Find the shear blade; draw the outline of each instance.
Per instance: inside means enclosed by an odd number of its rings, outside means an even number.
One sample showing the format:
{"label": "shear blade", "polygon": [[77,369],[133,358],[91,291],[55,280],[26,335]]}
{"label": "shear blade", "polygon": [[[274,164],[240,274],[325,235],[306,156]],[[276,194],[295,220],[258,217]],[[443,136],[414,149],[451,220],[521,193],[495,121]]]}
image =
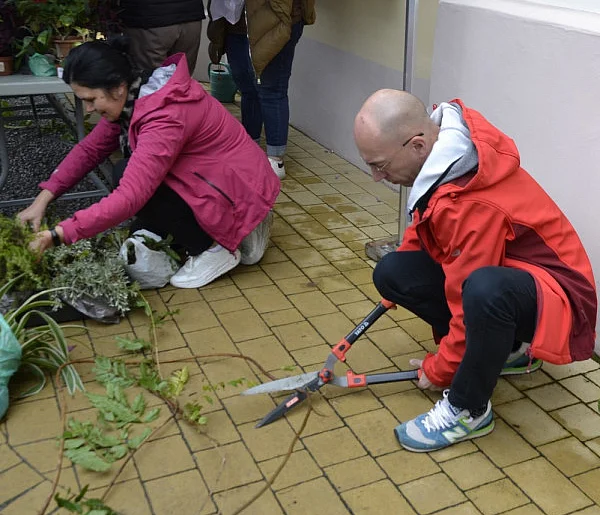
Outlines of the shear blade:
{"label": "shear blade", "polygon": [[241,395],[251,395],[284,391],[288,391],[301,389],[318,377],[318,371],[312,372],[290,377],[280,379],[272,381],[259,385],[253,387],[241,392]]}

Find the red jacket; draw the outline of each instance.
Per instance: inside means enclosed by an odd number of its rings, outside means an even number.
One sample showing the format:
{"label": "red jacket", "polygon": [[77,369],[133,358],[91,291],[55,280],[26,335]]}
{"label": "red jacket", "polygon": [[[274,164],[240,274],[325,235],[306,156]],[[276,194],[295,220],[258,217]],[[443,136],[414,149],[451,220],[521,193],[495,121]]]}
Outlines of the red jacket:
{"label": "red jacket", "polygon": [[493,126],[479,112],[465,107],[460,100],[453,100],[459,105],[477,151],[479,163],[477,171],[441,186],[432,195],[423,212],[415,211],[414,221],[407,230],[399,251],[425,249],[442,267],[446,276],[445,293],[452,315],[449,334],[441,339],[438,352],[426,356],[423,367],[428,378],[439,387],[449,385],[465,352],[465,336],[461,292],[463,282],[474,271],[485,266],[506,266],[528,271],[535,279],[538,302],[537,327],[531,346],[532,356],[558,365],[591,358],[594,349],[597,302],[594,278],[589,260],[576,232],[559,208],[530,175],[520,167],[520,157],[513,141]]}
{"label": "red jacket", "polygon": [[[178,54],[166,60],[164,66],[176,63],[176,72],[160,90],[136,100],[129,131],[129,142],[133,152],[119,185],[108,196],[86,209],[76,212],[72,218],[61,222],[66,243],[93,236],[130,218],[140,210],[163,182],[181,196],[192,209],[200,226],[215,240],[230,251],[234,251],[240,243],[264,218],[273,205],[280,190],[280,181],[274,173],[264,152],[247,134],[242,125],[216,100],[205,92],[201,85],[190,77],[184,54]],[[39,185],[58,196],[67,191],[119,147],[119,125],[102,119],[85,139],[75,146],[48,180]]]}

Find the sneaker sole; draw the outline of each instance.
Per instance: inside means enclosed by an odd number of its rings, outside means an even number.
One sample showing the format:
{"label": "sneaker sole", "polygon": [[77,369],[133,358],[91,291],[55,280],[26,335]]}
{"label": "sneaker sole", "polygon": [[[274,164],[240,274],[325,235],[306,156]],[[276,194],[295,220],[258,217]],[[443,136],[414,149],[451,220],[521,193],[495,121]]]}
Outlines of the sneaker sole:
{"label": "sneaker sole", "polygon": [[535,371],[540,369],[543,365],[543,361],[538,359],[534,359],[531,364],[526,367],[522,367],[506,368],[501,370],[500,376],[517,375],[522,375],[535,372]]}
{"label": "sneaker sole", "polygon": [[420,452],[418,453],[432,452],[446,448],[455,443],[457,444],[464,441],[473,439],[485,436],[493,431],[495,427],[495,421],[493,418],[490,423],[486,426],[475,431],[474,431],[461,440],[448,444],[444,446],[430,449],[414,448],[400,442],[396,429],[394,431],[396,437],[403,448],[412,452]]}

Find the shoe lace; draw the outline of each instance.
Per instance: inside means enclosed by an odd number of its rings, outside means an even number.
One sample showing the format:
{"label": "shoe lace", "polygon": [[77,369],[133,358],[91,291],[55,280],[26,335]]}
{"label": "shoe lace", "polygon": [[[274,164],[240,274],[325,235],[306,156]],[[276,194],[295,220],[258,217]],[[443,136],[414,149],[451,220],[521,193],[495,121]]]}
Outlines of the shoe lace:
{"label": "shoe lace", "polygon": [[453,426],[458,418],[456,413],[454,413],[447,398],[449,390],[445,390],[443,393],[443,399],[437,402],[433,408],[428,413],[423,421],[423,425],[427,432],[431,432],[437,430],[447,429]]}

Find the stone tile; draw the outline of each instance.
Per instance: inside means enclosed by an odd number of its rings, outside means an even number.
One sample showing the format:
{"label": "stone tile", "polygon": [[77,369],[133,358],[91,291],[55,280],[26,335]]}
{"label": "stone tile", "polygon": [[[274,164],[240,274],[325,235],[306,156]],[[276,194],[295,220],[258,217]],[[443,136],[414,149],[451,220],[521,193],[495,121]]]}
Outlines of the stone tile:
{"label": "stone tile", "polygon": [[495,407],[495,409],[505,421],[509,424],[530,443],[536,446],[551,442],[568,436],[568,433],[547,414],[538,407],[529,399],[522,399]]}
{"label": "stone tile", "polygon": [[[440,473],[400,485],[400,490],[419,514],[428,514],[459,503],[467,500],[457,487],[443,474]],[[431,494],[435,491],[435,495]]]}
{"label": "stone tile", "polygon": [[553,466],[544,458],[540,457],[526,462],[508,467],[504,469],[505,473],[548,515],[562,515],[590,505],[591,501]]}
{"label": "stone tile", "polygon": [[329,250],[324,250],[320,252],[328,261],[333,262],[339,261],[356,259],[357,257],[354,251],[346,247]]}
{"label": "stone tile", "polygon": [[385,368],[393,366],[393,362],[388,359],[374,344],[367,339],[362,339],[353,345],[351,350],[347,355],[347,363],[350,368],[358,372],[371,372],[378,371]]}
{"label": "stone tile", "polygon": [[[2,515],[22,515],[31,513],[31,507],[42,507],[51,491],[51,481],[44,481],[46,482],[41,482],[27,490],[24,488],[23,494],[16,498],[9,504],[2,508]],[[0,504],[5,500],[3,494],[0,498]],[[61,495],[65,495],[65,492],[60,491]],[[2,477],[0,474],[0,480]]]}
{"label": "stone tile", "polygon": [[273,332],[284,346],[289,350],[296,350],[308,347],[312,347],[321,345],[325,343],[323,339],[307,321],[297,322],[297,323],[279,326],[272,328]]}
{"label": "stone tile", "polygon": [[[325,238],[332,238],[332,233],[328,229],[315,220],[310,217],[313,221],[302,223],[294,224],[294,227],[302,237],[309,241],[315,240],[319,240]],[[316,218],[324,215],[315,215],[315,219]]]}
{"label": "stone tile", "polygon": [[5,420],[9,442],[13,446],[56,437],[61,432],[61,426],[56,399],[46,399],[37,401],[20,404],[11,405]]}
{"label": "stone tile", "polygon": [[335,412],[324,398],[318,395],[312,395],[310,404],[304,403],[305,405],[290,411],[287,415],[287,419],[296,432],[300,431],[302,425],[306,417],[307,409],[312,406],[312,411],[308,419],[306,426],[302,432],[302,437],[305,438],[309,436],[333,430],[343,426],[344,422]]}
{"label": "stone tile", "polygon": [[376,217],[366,211],[357,211],[359,212],[348,213],[343,216],[348,219],[353,225],[358,227],[378,225],[379,221]]}
{"label": "stone tile", "polygon": [[[183,438],[192,452],[212,448],[217,444],[223,445],[235,442],[240,440],[240,436],[234,424],[226,411],[222,409],[218,409],[217,411],[203,412],[207,418],[207,423],[204,425],[191,424],[186,421],[180,421],[179,425]],[[201,405],[204,402],[200,401]]]}
{"label": "stone tile", "polygon": [[233,513],[239,513],[240,508],[248,503],[252,499],[260,493],[260,497],[243,511],[244,515],[277,515],[283,513],[273,494],[268,488],[264,491],[266,483],[262,480],[261,482],[235,488],[216,494],[213,497],[219,508],[218,513],[228,514]]}
{"label": "stone tile", "polygon": [[[21,457],[5,443],[0,443],[0,473],[20,463],[21,461]],[[30,445],[35,446],[45,450],[50,446],[48,441],[41,442],[34,444]],[[19,448],[19,452],[22,456],[26,450],[22,451],[23,447]],[[54,466],[56,466],[56,459],[54,459]],[[56,453],[54,453],[54,458],[56,458]],[[45,470],[50,470],[51,466]]]}
{"label": "stone tile", "polygon": [[364,232],[357,228],[349,226],[337,229],[331,229],[331,233],[340,240],[345,243],[357,240],[363,240],[368,238]]}
{"label": "stone tile", "polygon": [[299,191],[295,192],[291,191],[289,192],[285,191],[291,199],[299,204],[307,206],[312,205],[319,204],[323,203],[322,202],[321,198],[312,193],[308,191]]}
{"label": "stone tile", "polygon": [[346,316],[338,312],[337,313],[333,313],[309,318],[309,322],[313,325],[321,336],[332,345],[336,344],[342,340],[347,334],[355,328],[355,326]]}
{"label": "stone tile", "polygon": [[25,463],[21,463],[0,474],[0,484],[2,484],[2,489],[0,493],[0,506],[4,503],[27,491],[42,482],[45,478]]}
{"label": "stone tile", "polygon": [[291,304],[276,286],[263,286],[263,287],[244,289],[244,294],[258,313],[263,313],[293,308]]}
{"label": "stone tile", "polygon": [[214,394],[221,399],[240,394],[247,386],[233,386],[228,382],[243,379],[247,382],[258,382],[255,373],[246,360],[231,358],[225,358],[225,359],[204,364],[202,368],[207,378],[214,387]]}
{"label": "stone tile", "polygon": [[244,296],[240,295],[240,296],[233,298],[215,301],[211,302],[211,307],[217,316],[221,314],[234,312],[248,309],[252,307],[248,301]]}
{"label": "stone tile", "polygon": [[333,212],[334,210],[333,208],[325,204],[320,204],[316,205],[306,206],[306,212],[313,215],[329,212]]}
{"label": "stone tile", "polygon": [[266,370],[276,370],[295,365],[291,356],[282,344],[273,336],[269,336],[240,343],[239,342],[238,347],[241,353],[254,359]]}
{"label": "stone tile", "polygon": [[363,456],[367,453],[361,444],[348,428],[343,428],[332,430],[327,432],[304,438],[303,442],[320,467],[325,467],[359,457]]}
{"label": "stone tile", "polygon": [[544,410],[549,411],[577,403],[578,399],[567,390],[557,383],[554,383],[540,387],[529,389],[524,393]]}
{"label": "stone tile", "polygon": [[465,493],[469,498],[484,515],[491,515],[503,512],[510,509],[524,505],[529,501],[525,494],[513,483],[507,479],[503,479],[496,482],[481,486]]}
{"label": "stone tile", "polygon": [[272,283],[271,279],[262,271],[259,271],[237,274],[233,276],[233,279],[238,288],[243,289],[260,287],[261,286],[271,285]]}
{"label": "stone tile", "polygon": [[436,515],[481,515],[481,512],[470,502],[468,502],[437,512]]}
{"label": "stone tile", "polygon": [[339,291],[327,294],[327,296],[335,305],[340,306],[344,304],[359,301],[366,299],[365,298],[364,294],[357,289],[351,289],[349,290]]}
{"label": "stone tile", "polygon": [[271,332],[264,322],[253,309],[251,309],[229,313],[219,314],[219,320],[234,342],[238,342],[246,340],[255,339],[264,336],[268,336]]}
{"label": "stone tile", "polygon": [[304,515],[315,512],[315,506],[321,512],[331,515],[347,515],[348,511],[327,480],[323,478],[318,478],[307,482],[287,488],[276,493],[278,499],[287,515]]}
{"label": "stone tile", "polygon": [[592,402],[600,399],[600,388],[592,381],[585,376],[579,375],[567,378],[560,381],[560,384],[584,402]]}
{"label": "stone tile", "polygon": [[288,298],[301,313],[306,317],[311,317],[328,313],[333,313],[337,312],[336,306],[331,303],[323,293],[319,292],[309,292],[305,293],[302,293],[291,295]]}
{"label": "stone tile", "polygon": [[504,474],[487,458],[481,453],[474,453],[444,462],[441,466],[444,471],[457,485],[463,491],[467,490],[504,478]]}
{"label": "stone tile", "polygon": [[285,310],[272,312],[263,314],[262,317],[265,322],[268,326],[272,328],[276,326],[288,325],[293,323],[303,321],[304,318],[297,309],[293,308]]}
{"label": "stone tile", "polygon": [[371,391],[364,389],[366,390],[353,391],[349,394],[337,397],[329,402],[341,417],[346,417],[375,410],[382,408],[381,404]]}
{"label": "stone tile", "polygon": [[595,469],[572,478],[572,482],[578,487],[591,499],[598,505],[600,505],[600,490],[597,488],[600,481],[600,469]]}
{"label": "stone tile", "polygon": [[106,324],[88,319],[84,322],[90,336],[91,338],[98,338],[105,337],[127,333],[132,331],[132,327],[127,319],[121,319],[118,324]]}
{"label": "stone tile", "polygon": [[346,501],[353,514],[385,513],[390,511],[391,506],[396,513],[408,514],[415,514],[395,485],[388,480],[383,480],[377,482],[350,490],[342,494],[342,498]]}
{"label": "stone tile", "polygon": [[364,267],[365,261],[359,257],[349,259],[345,259],[333,262],[334,267],[341,272],[344,272],[350,270],[361,269]]}
{"label": "stone tile", "polygon": [[330,347],[325,344],[322,345],[303,349],[291,351],[292,358],[302,367],[311,367],[314,365],[321,367],[330,352]]}
{"label": "stone tile", "polygon": [[194,288],[195,289],[183,289],[179,288],[179,289],[164,292],[160,293],[168,309],[172,310],[176,305],[187,303],[199,301],[203,298],[199,290]]}
{"label": "stone tile", "polygon": [[[189,450],[179,435],[176,435],[152,441],[146,442],[143,447],[143,452],[138,452],[133,456],[139,471],[142,480],[149,480],[192,469],[196,466],[195,465]],[[166,455],[170,458],[167,460],[163,459]]]}
{"label": "stone tile", "polygon": [[313,247],[320,251],[337,249],[340,248],[345,248],[345,244],[336,238],[332,237],[322,239],[312,240],[311,243]]}
{"label": "stone tile", "polygon": [[[314,460],[306,450],[293,452],[286,463],[277,475],[273,483],[273,489],[280,490],[321,476],[324,474]],[[258,464],[264,476],[271,480],[276,472],[282,465],[285,456],[274,458]]]}
{"label": "stone tile", "polygon": [[273,281],[277,281],[283,279],[288,279],[294,277],[301,277],[305,274],[293,263],[289,261],[284,261],[278,263],[268,264],[264,264],[263,265],[261,261],[261,267],[264,271]]}
{"label": "stone tile", "polygon": [[570,438],[565,439],[538,447],[538,449],[551,463],[567,476],[571,476],[585,472],[595,468],[600,467],[600,458],[587,447],[575,438]]}
{"label": "stone tile", "polygon": [[600,515],[600,506],[596,505],[597,506],[592,506],[583,510],[577,512],[573,515]]}
{"label": "stone tile", "polygon": [[582,403],[571,406],[567,407],[555,411],[551,413],[552,417],[581,441],[589,440],[600,436],[600,415]]}
{"label": "stone tile", "polygon": [[544,371],[550,375],[553,379],[559,380],[579,374],[588,373],[599,369],[600,365],[591,359],[584,361],[580,361],[565,365],[555,365],[548,363],[544,363]]}
{"label": "stone tile", "polygon": [[418,318],[412,318],[400,322],[399,324],[405,332],[407,332],[411,337],[417,341],[422,341],[430,339],[432,336],[432,330],[431,326],[424,321]]}
{"label": "stone tile", "polygon": [[460,456],[464,456],[475,452],[479,449],[472,443],[476,440],[469,440],[456,444],[452,445],[443,449],[429,453],[431,458],[438,463],[442,463]]}
{"label": "stone tile", "polygon": [[319,251],[313,248],[299,248],[301,249],[290,250],[286,250],[286,253],[295,265],[302,269],[309,267],[328,265],[328,262]]}
{"label": "stone tile", "polygon": [[369,456],[365,456],[328,467],[324,469],[325,473],[334,486],[337,491],[341,492],[368,484],[382,479],[386,476],[374,459]]}
{"label": "stone tile", "polygon": [[542,511],[533,504],[528,504],[517,508],[504,513],[504,515],[544,515]]}
{"label": "stone tile", "polygon": [[479,449],[498,466],[502,468],[534,458],[539,455],[535,448],[533,447],[501,419],[496,418],[494,431],[485,437],[474,440],[474,442]]}
{"label": "stone tile", "polygon": [[398,421],[386,408],[356,415],[346,418],[346,423],[357,437],[362,444],[366,447],[372,457],[376,457],[391,452],[397,451],[399,446],[393,430]]}
{"label": "stone tile", "polygon": [[506,380],[510,382],[514,387],[521,391],[523,391],[551,383],[554,380],[541,369],[530,374],[526,374],[510,376],[505,376]]}
{"label": "stone tile", "polygon": [[[245,424],[237,427],[240,433],[243,441],[253,457],[255,461],[259,462],[286,455],[295,437],[295,433],[291,428],[289,424],[283,422],[281,423],[272,423],[257,429],[254,423]],[[294,451],[302,450],[304,447],[299,440],[294,446]]]}
{"label": "stone tile", "polygon": [[179,328],[182,333],[185,333],[218,326],[219,323],[208,303],[200,301],[192,304],[185,304],[178,307],[179,313],[172,315]]}
{"label": "stone tile", "polygon": [[416,453],[407,451],[403,449],[377,458],[379,464],[394,483],[398,484],[402,484],[432,475],[440,472],[440,468],[430,457],[427,453]]}
{"label": "stone tile", "polygon": [[[117,483],[112,487],[105,500],[106,504],[118,511],[130,515],[145,515],[151,512],[142,484],[138,479]],[[101,497],[104,493],[105,489],[99,490],[91,490],[86,497],[93,498]],[[158,511],[153,512],[157,515],[166,515],[166,511]]]}
{"label": "stone tile", "polygon": [[237,442],[230,444],[198,452],[194,454],[198,468],[201,472],[206,482],[209,489],[213,492],[221,492],[239,486],[248,484],[262,479],[262,476],[250,454],[241,442]]}
{"label": "stone tile", "polygon": [[275,264],[288,261],[287,256],[278,248],[272,244],[267,248],[267,249],[260,262],[261,267],[263,270],[265,265]]}
{"label": "stone tile", "polygon": [[369,332],[369,337],[386,355],[391,357],[414,352],[422,350],[422,347],[405,331],[399,327],[395,327],[384,330],[376,330]]}
{"label": "stone tile", "polygon": [[[192,352],[197,355],[207,355],[215,353],[237,353],[238,351],[228,335],[221,326],[198,331],[194,331],[186,333],[185,338]],[[216,359],[223,359],[221,358],[213,358]]]}
{"label": "stone tile", "polygon": [[433,403],[422,391],[413,389],[408,391],[386,396],[381,399],[385,405],[394,415],[401,422],[405,422],[414,418],[417,416],[427,412],[433,407]]}
{"label": "stone tile", "polygon": [[234,285],[228,285],[220,288],[206,289],[202,289],[201,294],[205,301],[210,304],[210,303],[215,301],[238,297],[240,294],[240,290]]}
{"label": "stone tile", "polygon": [[260,420],[275,407],[275,402],[267,395],[253,395],[249,396],[236,396],[223,399],[223,403],[233,422],[237,425],[252,421],[256,422]]}
{"label": "stone tile", "polygon": [[275,207],[274,206],[274,211],[281,216],[287,216],[297,214],[301,214],[305,212],[297,203],[293,202],[286,202],[282,203],[277,203]]}
{"label": "stone tile", "polygon": [[355,285],[359,285],[372,284],[373,279],[372,277],[373,271],[369,266],[364,268],[344,271],[343,275]]}
{"label": "stone tile", "polygon": [[[21,445],[14,449],[18,452],[18,456],[11,450],[4,446],[0,447],[0,458],[4,456],[3,448],[10,452],[15,459],[11,459],[11,455],[5,454],[9,460],[7,463],[0,461],[2,468],[10,468],[4,465],[14,465],[23,461],[39,472],[44,473],[53,472],[57,469],[58,451],[58,444],[55,438],[50,440],[44,440],[32,443]],[[62,462],[62,467],[69,466],[71,462],[65,457]]]}
{"label": "stone tile", "polygon": [[191,470],[151,481],[146,481],[144,485],[151,503],[155,515],[168,515],[179,512],[205,514],[214,513],[215,507],[210,497],[207,489],[198,470]]}
{"label": "stone tile", "polygon": [[337,229],[352,226],[352,223],[348,221],[345,217],[335,212],[326,213],[315,215],[315,219],[319,221],[322,225],[328,229]]}
{"label": "stone tile", "polygon": [[513,401],[522,398],[523,394],[513,386],[505,379],[501,377],[498,381],[493,393],[491,400],[492,406],[496,406],[504,403]]}

